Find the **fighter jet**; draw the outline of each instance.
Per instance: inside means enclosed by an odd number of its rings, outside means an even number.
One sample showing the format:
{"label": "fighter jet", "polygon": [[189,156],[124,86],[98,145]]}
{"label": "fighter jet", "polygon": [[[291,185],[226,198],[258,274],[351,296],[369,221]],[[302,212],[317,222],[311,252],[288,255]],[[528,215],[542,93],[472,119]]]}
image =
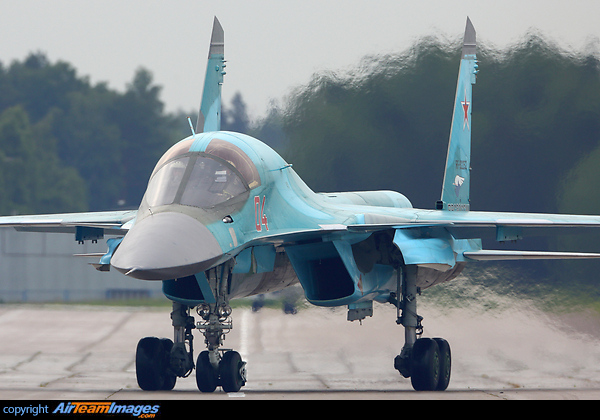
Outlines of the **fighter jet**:
{"label": "fighter jet", "polygon": [[[77,241],[98,240],[110,235],[107,251],[94,266],[99,270],[115,269],[127,276],[144,281],[161,281],[164,295],[173,302],[172,319],[175,339],[151,337],[141,338],[136,349],[136,377],[143,390],[172,390],[178,378],[188,377],[194,370],[199,391],[212,393],[220,386],[225,392],[237,392],[247,383],[246,364],[237,351],[223,349],[225,334],[232,328],[230,300],[281,290],[300,282],[307,300],[315,306],[346,306],[348,321],[362,320],[373,315],[373,302],[395,305],[398,324],[404,327],[404,345],[393,364],[403,377],[410,378],[414,390],[446,390],[451,376],[451,349],[446,339],[422,337],[422,317],[417,314],[418,291],[456,278],[469,262],[499,260],[600,258],[600,254],[582,253],[484,250],[481,238],[492,235],[499,242],[516,241],[541,228],[552,233],[552,228],[600,228],[600,216],[489,212],[471,211],[469,199],[470,179],[472,90],[478,73],[475,28],[467,18],[441,196],[433,209],[415,209],[403,194],[391,191],[314,193],[287,162],[266,144],[245,134],[221,131],[221,89],[225,74],[224,31],[215,17],[209,51],[203,94],[196,127],[190,121],[191,135],[172,146],[156,164],[138,211],[128,211],[1,217],[0,226],[11,226],[24,231],[71,232]],[[193,330],[201,331],[207,348],[194,359]],[[194,307],[199,321],[191,314]]]}

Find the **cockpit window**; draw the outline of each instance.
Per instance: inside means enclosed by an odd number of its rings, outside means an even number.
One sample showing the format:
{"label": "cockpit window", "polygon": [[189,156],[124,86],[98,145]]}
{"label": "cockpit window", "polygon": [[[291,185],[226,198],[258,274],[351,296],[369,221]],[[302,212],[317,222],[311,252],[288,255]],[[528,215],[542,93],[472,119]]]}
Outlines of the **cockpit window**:
{"label": "cockpit window", "polygon": [[256,167],[248,155],[235,145],[226,141],[218,139],[213,139],[206,148],[205,152],[209,154],[225,160],[241,173],[250,189],[256,188],[262,184]]}
{"label": "cockpit window", "polygon": [[146,194],[146,201],[151,207],[178,203],[184,205],[205,208],[212,208],[244,193],[249,189],[237,170],[224,161],[199,154],[193,154],[172,160],[157,170],[150,182]]}
{"label": "cockpit window", "polygon": [[177,193],[188,164],[189,157],[185,157],[170,162],[163,166],[151,179],[146,192],[146,197],[147,201],[150,206],[155,206],[171,204],[174,202]]}
{"label": "cockpit window", "polygon": [[188,179],[182,194],[180,204],[204,208],[209,208],[238,196],[248,189],[238,174],[230,167],[210,158],[198,157],[195,162]]}
{"label": "cockpit window", "polygon": [[166,162],[180,155],[186,154],[193,143],[195,139],[191,139],[183,140],[177,143],[170,148],[161,158],[156,165],[153,171],[152,177],[160,167]]}
{"label": "cockpit window", "polygon": [[254,163],[247,154],[238,147],[224,140],[214,139],[208,144],[204,152],[189,152],[195,139],[190,139],[179,142],[167,151],[156,166],[151,177],[146,193],[147,204],[151,207],[177,203],[183,205],[204,208],[211,208],[243,194],[252,189],[261,185],[259,173]]}

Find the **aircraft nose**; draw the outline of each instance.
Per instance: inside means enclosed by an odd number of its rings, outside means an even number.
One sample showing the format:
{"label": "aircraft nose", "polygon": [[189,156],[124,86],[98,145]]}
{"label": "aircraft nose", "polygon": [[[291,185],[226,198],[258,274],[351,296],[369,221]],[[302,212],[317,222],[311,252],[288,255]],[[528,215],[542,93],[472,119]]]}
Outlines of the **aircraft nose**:
{"label": "aircraft nose", "polygon": [[180,213],[166,212],[152,215],[136,223],[127,234],[115,252],[111,260],[111,265],[120,272],[134,278],[145,280],[165,280],[186,277],[206,270],[221,257],[222,251],[216,239],[205,226],[191,217]]}

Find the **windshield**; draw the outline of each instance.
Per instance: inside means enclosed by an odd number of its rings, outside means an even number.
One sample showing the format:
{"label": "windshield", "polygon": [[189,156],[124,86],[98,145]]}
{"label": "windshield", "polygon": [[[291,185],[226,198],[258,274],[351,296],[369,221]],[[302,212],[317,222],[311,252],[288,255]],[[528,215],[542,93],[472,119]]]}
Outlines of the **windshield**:
{"label": "windshield", "polygon": [[212,208],[244,193],[250,189],[242,178],[240,173],[228,163],[214,158],[198,155],[192,155],[177,158],[167,163],[156,171],[149,184],[146,194],[146,200],[150,206],[157,206],[177,203],[184,205],[205,208]]}
{"label": "windshield", "polygon": [[152,178],[147,189],[146,196],[147,201],[150,206],[156,206],[170,204],[174,202],[176,194],[180,185],[190,157],[184,157],[184,158],[171,161],[162,167]]}
{"label": "windshield", "polygon": [[212,159],[199,157],[195,162],[182,194],[180,204],[204,208],[211,207],[235,197],[245,192],[247,188],[240,177],[234,172],[232,168]]}

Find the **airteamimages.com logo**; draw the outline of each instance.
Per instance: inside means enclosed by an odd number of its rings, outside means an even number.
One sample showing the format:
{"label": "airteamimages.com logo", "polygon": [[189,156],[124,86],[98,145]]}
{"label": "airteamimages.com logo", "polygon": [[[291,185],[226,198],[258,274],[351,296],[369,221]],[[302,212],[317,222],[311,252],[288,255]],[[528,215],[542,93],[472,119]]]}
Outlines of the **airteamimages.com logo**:
{"label": "airteamimages.com logo", "polygon": [[142,404],[124,404],[113,402],[61,402],[52,412],[52,414],[129,414],[138,418],[155,418],[160,410],[160,405]]}
{"label": "airteamimages.com logo", "polygon": [[29,405],[5,405],[2,410],[3,415],[11,415],[17,417],[35,417],[40,416],[44,417],[49,415],[54,416],[88,415],[92,416],[97,415],[127,415],[141,419],[148,418],[156,418],[160,413],[161,405],[157,404],[139,404],[112,402],[76,402],[70,401],[60,403]]}

